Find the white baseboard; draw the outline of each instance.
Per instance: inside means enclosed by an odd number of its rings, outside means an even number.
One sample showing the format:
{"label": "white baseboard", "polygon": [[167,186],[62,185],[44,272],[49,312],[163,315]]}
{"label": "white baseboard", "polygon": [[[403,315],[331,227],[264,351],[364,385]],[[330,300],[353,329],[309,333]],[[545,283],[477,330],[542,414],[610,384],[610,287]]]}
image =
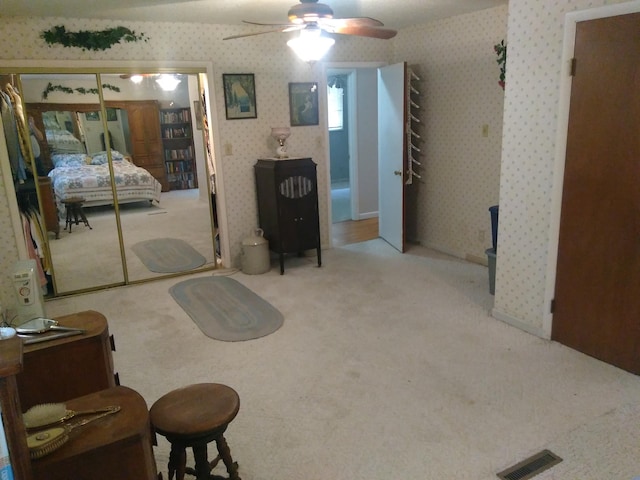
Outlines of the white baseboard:
{"label": "white baseboard", "polygon": [[361,220],[373,218],[377,218],[378,216],[378,211],[373,211],[375,212],[370,212],[360,213],[358,216],[358,220]]}
{"label": "white baseboard", "polygon": [[494,307],[491,311],[492,317],[517,328],[533,335],[537,337],[542,338],[548,340],[550,339],[549,335],[540,328],[531,325],[518,319],[495,308]]}

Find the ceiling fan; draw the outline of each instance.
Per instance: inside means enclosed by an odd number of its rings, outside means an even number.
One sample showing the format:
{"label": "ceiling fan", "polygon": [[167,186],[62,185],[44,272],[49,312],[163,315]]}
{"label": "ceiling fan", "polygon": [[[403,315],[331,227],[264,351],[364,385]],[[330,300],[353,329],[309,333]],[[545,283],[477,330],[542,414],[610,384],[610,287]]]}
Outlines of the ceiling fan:
{"label": "ceiling fan", "polygon": [[288,12],[289,23],[279,24],[262,23],[247,21],[242,22],[253,25],[276,27],[270,30],[259,32],[229,36],[222,40],[226,40],[246,37],[276,32],[290,32],[303,30],[324,31],[330,33],[359,36],[382,39],[391,39],[398,33],[394,30],[385,28],[382,22],[368,17],[334,18],[333,11],[328,5],[320,3],[316,0],[300,0],[300,4],[292,6]]}

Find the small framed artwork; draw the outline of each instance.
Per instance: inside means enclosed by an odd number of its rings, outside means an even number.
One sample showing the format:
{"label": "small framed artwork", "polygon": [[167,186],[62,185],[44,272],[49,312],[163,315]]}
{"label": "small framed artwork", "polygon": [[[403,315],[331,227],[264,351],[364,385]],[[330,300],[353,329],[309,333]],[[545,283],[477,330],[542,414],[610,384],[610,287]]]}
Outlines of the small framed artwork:
{"label": "small framed artwork", "polygon": [[196,125],[197,130],[202,130],[203,126],[202,121],[202,110],[200,101],[195,100],[197,101],[193,101],[194,113]]}
{"label": "small framed artwork", "polygon": [[318,84],[314,82],[309,82],[305,83],[289,83],[289,92],[290,122],[291,126],[300,126],[319,125],[318,94]]}
{"label": "small framed artwork", "polygon": [[225,110],[227,120],[257,118],[255,86],[254,74],[223,74],[223,81],[225,100]]}
{"label": "small framed artwork", "polygon": [[93,111],[95,112],[87,112],[85,113],[85,117],[87,121],[98,121],[100,120],[100,116],[98,111]]}
{"label": "small framed artwork", "polygon": [[106,111],[107,121],[117,121],[117,112],[115,108],[107,108]]}

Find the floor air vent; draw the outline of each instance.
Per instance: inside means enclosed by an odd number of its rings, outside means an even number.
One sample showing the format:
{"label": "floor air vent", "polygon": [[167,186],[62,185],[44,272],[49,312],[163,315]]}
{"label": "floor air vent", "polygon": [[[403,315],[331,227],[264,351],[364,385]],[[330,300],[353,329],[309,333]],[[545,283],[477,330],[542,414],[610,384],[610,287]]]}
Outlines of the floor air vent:
{"label": "floor air vent", "polygon": [[497,474],[498,477],[503,480],[527,480],[561,462],[562,459],[548,450],[544,450]]}

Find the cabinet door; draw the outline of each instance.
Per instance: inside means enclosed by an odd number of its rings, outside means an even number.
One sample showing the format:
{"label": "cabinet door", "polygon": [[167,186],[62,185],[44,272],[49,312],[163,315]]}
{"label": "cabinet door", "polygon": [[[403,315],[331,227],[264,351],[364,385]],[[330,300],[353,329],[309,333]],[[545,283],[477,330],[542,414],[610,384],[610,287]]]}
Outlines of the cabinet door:
{"label": "cabinet door", "polygon": [[281,223],[280,228],[283,250],[287,252],[297,252],[307,249],[316,248],[318,244],[318,219],[317,192],[314,172],[307,169],[291,173],[278,184],[278,216]]}

